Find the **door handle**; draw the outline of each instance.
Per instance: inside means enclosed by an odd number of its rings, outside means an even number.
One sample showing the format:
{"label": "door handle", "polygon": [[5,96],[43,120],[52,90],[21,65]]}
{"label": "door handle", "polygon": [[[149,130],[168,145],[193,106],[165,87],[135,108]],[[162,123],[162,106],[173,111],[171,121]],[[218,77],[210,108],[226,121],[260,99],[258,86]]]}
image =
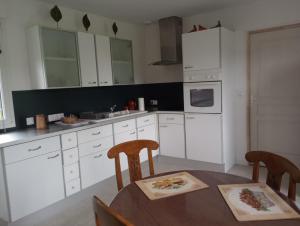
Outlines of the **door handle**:
{"label": "door handle", "polygon": [[30,149],[28,149],[29,152],[36,151],[40,149],[41,149],[42,146],[38,146],[38,147]]}
{"label": "door handle", "polygon": [[48,159],[53,159],[58,157],[59,155],[60,154],[56,154],[56,155],[48,157]]}

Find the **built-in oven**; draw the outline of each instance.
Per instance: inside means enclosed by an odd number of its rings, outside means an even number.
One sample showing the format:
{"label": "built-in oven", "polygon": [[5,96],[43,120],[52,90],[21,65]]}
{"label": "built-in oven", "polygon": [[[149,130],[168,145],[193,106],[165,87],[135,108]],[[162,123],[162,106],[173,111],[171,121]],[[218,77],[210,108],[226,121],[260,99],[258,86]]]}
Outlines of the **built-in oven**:
{"label": "built-in oven", "polygon": [[207,113],[216,113],[214,114],[222,113],[222,85],[221,81],[213,81],[209,82],[200,82],[188,83],[184,83],[184,112]]}

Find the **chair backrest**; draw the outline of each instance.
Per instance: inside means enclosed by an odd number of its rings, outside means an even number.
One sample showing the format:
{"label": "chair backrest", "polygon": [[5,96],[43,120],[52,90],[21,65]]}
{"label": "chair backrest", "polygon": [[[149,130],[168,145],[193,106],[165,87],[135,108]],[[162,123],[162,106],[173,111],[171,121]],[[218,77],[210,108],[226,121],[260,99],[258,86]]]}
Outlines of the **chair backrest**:
{"label": "chair backrest", "polygon": [[159,145],[156,141],[148,140],[133,140],[135,141],[131,141],[119,144],[113,147],[109,150],[107,155],[110,159],[114,158],[115,160],[115,166],[117,182],[118,190],[121,190],[123,187],[123,183],[121,171],[120,160],[120,153],[124,153],[127,155],[129,171],[130,177],[130,181],[133,182],[142,179],[142,175],[139,155],[141,150],[145,148],[147,149],[148,153],[149,167],[150,175],[153,176],[154,174],[154,168],[153,164],[152,151],[158,149]]}
{"label": "chair backrest", "polygon": [[122,216],[116,212],[116,211],[109,207],[98,198],[95,195],[93,198],[93,205],[95,217],[96,226],[135,226],[127,220]]}
{"label": "chair backrest", "polygon": [[280,191],[281,183],[283,174],[285,173],[289,174],[289,181],[288,198],[295,201],[296,197],[296,183],[300,183],[300,171],[298,167],[294,165],[291,161],[283,157],[269,152],[263,151],[249,151],[245,156],[246,160],[250,162],[250,163],[254,163],[252,179],[254,182],[258,182],[259,178],[259,163],[262,162],[266,165],[267,171],[267,179],[266,183],[272,188],[277,191]]}

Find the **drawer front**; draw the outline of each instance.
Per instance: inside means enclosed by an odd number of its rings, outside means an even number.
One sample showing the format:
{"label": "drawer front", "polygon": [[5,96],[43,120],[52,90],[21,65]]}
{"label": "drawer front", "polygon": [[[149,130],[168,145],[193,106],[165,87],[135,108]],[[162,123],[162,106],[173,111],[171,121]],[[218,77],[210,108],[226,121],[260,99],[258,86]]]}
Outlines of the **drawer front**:
{"label": "drawer front", "polygon": [[78,148],[74,148],[72,149],[68,149],[70,150],[63,151],[63,162],[65,166],[70,165],[74,163],[78,162]]}
{"label": "drawer front", "polygon": [[65,181],[67,182],[73,179],[79,178],[79,168],[78,163],[75,163],[75,164],[67,166],[64,167],[64,173]]}
{"label": "drawer front", "polygon": [[131,130],[135,129],[136,127],[135,119],[130,119],[132,120],[121,121],[123,122],[114,123],[114,133],[116,134]]}
{"label": "drawer front", "polygon": [[73,133],[63,134],[62,133],[61,138],[62,150],[70,149],[76,147],[77,145],[77,135],[74,131]]}
{"label": "drawer front", "polygon": [[162,124],[184,124],[184,115],[182,114],[159,114],[159,123]]}
{"label": "drawer front", "polygon": [[113,147],[113,136],[109,136],[109,137],[102,138],[98,140],[89,142],[88,143],[84,143],[79,145],[79,154],[80,156],[84,156],[99,151],[106,149],[111,149],[109,148]]}
{"label": "drawer front", "polygon": [[108,125],[107,125],[99,127],[89,129],[80,131],[78,133],[78,142],[79,144],[88,142],[94,140],[104,137],[109,136],[113,134],[112,129],[112,125],[110,124]]}
{"label": "drawer front", "polygon": [[155,115],[148,115],[150,116],[146,116],[138,118],[137,119],[137,126],[138,128],[153,124],[155,124],[155,119],[156,119]]}
{"label": "drawer front", "polygon": [[11,163],[30,158],[41,155],[51,152],[56,151],[61,149],[59,135],[54,137],[34,141],[17,145],[6,147],[2,150],[4,150],[4,154],[5,164],[7,164]]}
{"label": "drawer front", "polygon": [[66,183],[65,185],[66,191],[66,195],[67,197],[80,191],[80,179],[78,178],[73,180],[72,180]]}

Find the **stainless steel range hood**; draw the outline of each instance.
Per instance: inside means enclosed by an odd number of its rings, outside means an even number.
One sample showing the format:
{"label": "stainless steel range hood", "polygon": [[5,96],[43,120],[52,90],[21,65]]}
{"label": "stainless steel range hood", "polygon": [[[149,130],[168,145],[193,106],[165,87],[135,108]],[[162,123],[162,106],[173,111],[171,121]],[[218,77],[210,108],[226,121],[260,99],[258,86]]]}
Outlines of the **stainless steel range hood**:
{"label": "stainless steel range hood", "polygon": [[162,60],[152,63],[152,65],[168,65],[181,64],[182,62],[182,37],[181,39],[182,31],[182,18],[174,16],[166,18],[163,18],[159,20],[160,41],[161,59]]}

